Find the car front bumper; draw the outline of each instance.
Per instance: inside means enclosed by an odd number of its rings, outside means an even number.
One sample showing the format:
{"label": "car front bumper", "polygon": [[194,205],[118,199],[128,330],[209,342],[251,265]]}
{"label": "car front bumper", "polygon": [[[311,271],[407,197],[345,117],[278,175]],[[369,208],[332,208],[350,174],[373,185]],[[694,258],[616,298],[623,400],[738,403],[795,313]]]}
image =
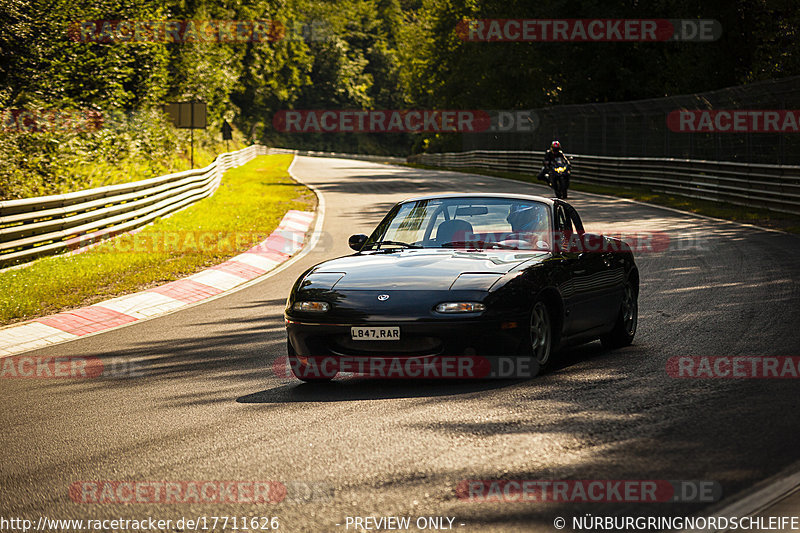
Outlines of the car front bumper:
{"label": "car front bumper", "polygon": [[[527,347],[528,331],[527,316],[517,316],[500,319],[488,319],[474,318],[461,320],[412,321],[352,323],[335,323],[287,318],[286,323],[288,338],[295,354],[307,357],[400,357],[455,356],[463,355],[487,357],[510,356],[524,354]],[[351,331],[352,326],[387,327],[400,327],[400,338],[396,340],[352,340]]]}

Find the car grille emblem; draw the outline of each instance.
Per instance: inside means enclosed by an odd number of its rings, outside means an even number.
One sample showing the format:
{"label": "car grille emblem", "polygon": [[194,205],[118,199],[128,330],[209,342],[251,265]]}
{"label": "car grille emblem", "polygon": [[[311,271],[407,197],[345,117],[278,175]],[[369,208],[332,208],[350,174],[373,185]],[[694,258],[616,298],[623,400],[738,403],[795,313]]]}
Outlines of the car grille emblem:
{"label": "car grille emblem", "polygon": [[380,301],[385,301],[389,299],[389,295],[387,294],[381,294],[376,298]]}

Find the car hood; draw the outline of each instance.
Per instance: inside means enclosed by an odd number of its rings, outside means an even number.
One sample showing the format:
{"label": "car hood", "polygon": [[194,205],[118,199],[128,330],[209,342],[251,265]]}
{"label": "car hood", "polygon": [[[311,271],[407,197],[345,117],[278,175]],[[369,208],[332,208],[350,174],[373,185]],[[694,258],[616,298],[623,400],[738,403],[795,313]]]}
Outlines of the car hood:
{"label": "car hood", "polygon": [[417,250],[412,249],[388,253],[384,252],[364,253],[328,261],[315,267],[306,278],[309,283],[303,285],[315,285],[315,280],[321,281],[328,287],[318,287],[338,290],[382,290],[395,289],[418,290],[435,290],[488,288],[502,275],[532,263],[539,262],[551,254],[547,252],[510,250],[464,251],[445,249]]}

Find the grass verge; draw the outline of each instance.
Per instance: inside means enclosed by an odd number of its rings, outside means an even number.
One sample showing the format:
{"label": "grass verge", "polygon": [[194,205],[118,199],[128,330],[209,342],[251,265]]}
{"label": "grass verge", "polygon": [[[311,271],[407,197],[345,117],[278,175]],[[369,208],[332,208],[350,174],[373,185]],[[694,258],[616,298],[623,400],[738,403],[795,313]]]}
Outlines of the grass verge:
{"label": "grass verge", "polygon": [[[570,184],[570,190],[620,197],[672,208],[706,216],[756,225],[767,228],[776,229],[800,235],[800,216],[762,209],[708,201],[661,193],[642,187],[612,187],[582,182],[573,179]],[[533,175],[489,170],[475,167],[455,168],[406,163],[405,165],[414,168],[449,171],[484,175],[540,184]]]}
{"label": "grass verge", "polygon": [[258,157],[245,165],[227,172],[215,194],[167,218],[160,219],[133,235],[122,235],[79,254],[42,258],[23,268],[0,272],[0,324],[7,324],[95,303],[109,298],[134,292],[188,276],[243,252],[264,239],[275,229],[288,209],[312,210],[317,200],[311,191],[293,181],[287,171],[293,155],[268,155]]}

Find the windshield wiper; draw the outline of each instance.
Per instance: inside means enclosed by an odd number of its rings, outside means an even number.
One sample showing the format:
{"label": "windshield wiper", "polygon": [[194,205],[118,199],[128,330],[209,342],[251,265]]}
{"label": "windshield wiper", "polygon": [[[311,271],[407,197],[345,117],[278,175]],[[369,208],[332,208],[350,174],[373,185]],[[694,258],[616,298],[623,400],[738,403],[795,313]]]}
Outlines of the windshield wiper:
{"label": "windshield wiper", "polygon": [[512,249],[516,250],[518,247],[495,242],[477,241],[454,241],[452,242],[448,242],[441,245],[443,247],[453,247],[453,248],[462,246],[466,248],[482,249],[493,248]]}
{"label": "windshield wiper", "polygon": [[375,242],[370,245],[372,247],[378,247],[375,249],[381,249],[381,245],[389,245],[398,246],[404,248],[422,248],[422,246],[414,244],[403,242],[401,241],[385,240]]}

